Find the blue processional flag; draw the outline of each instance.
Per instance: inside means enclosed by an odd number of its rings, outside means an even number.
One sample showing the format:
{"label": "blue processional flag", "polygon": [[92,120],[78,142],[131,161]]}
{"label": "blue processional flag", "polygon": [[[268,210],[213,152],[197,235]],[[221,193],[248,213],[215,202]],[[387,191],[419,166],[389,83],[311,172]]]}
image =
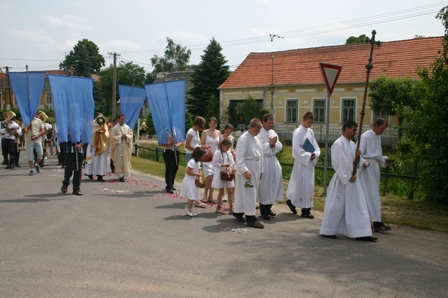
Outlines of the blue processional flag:
{"label": "blue processional flag", "polygon": [[92,78],[86,78],[69,76],[49,75],[50,84],[54,103],[54,108],[58,132],[58,136],[59,142],[67,142],[68,138],[68,132],[70,132],[72,141],[75,142],[91,143],[92,137],[92,122],[94,118],[93,82]]}
{"label": "blue processional flag", "polygon": [[176,142],[183,142],[185,139],[185,98],[186,80],[178,80],[176,81],[171,81],[146,85],[145,86],[150,107],[151,113],[159,144],[167,144],[167,135],[175,138]]}
{"label": "blue processional flag", "polygon": [[142,88],[125,85],[119,85],[120,105],[121,112],[126,118],[125,122],[132,130],[136,123],[142,107],[147,95],[145,88]]}
{"label": "blue processional flag", "polygon": [[10,79],[14,94],[20,111],[24,126],[29,125],[34,118],[38,110],[44,86],[45,72],[9,72],[8,74]]}

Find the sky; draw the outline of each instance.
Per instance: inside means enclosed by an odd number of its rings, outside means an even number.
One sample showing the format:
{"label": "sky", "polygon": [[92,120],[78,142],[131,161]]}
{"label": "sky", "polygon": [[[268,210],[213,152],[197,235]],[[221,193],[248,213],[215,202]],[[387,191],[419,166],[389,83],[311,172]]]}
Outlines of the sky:
{"label": "sky", "polygon": [[377,30],[376,39],[383,42],[410,39],[418,35],[428,37],[444,35],[444,28],[440,20],[435,18],[438,11],[448,5],[448,1],[424,0],[338,0],[228,0],[224,1],[208,0],[176,0],[164,1],[142,0],[78,0],[74,1],[58,0],[1,0],[0,5],[0,66],[4,72],[7,65],[11,71],[25,71],[27,64],[30,71],[59,69],[59,64],[79,40],[87,39],[95,43],[106,60],[107,67],[114,63],[110,53],[117,53],[119,61],[132,62],[145,68],[148,72],[152,70],[150,59],[153,55],[164,56],[167,36],[175,42],[191,50],[190,64],[199,64],[207,46],[213,37],[220,44],[228,65],[232,71],[252,52],[269,52],[345,44],[347,37],[364,34],[370,37],[372,30]]}

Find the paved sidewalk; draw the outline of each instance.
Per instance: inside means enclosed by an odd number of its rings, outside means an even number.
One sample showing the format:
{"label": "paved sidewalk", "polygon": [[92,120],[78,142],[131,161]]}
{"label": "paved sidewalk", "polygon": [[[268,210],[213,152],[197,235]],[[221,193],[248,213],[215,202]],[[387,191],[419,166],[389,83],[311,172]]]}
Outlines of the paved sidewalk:
{"label": "paved sidewalk", "polygon": [[272,207],[278,214],[277,218],[265,222],[265,230],[249,229],[230,216],[216,214],[211,206],[204,209],[195,208],[198,218],[187,218],[184,213],[185,201],[177,195],[181,184],[174,185],[179,189],[175,195],[164,193],[164,179],[136,173],[124,183],[118,182],[115,175],[109,174],[104,182],[91,181],[84,175],[81,186],[83,196],[72,195],[70,186],[67,195],[60,192],[63,170],[56,166],[56,157],[50,157],[40,174],[29,176],[27,166],[22,161],[22,167],[11,170],[0,169],[0,296],[7,297],[286,297],[446,297],[448,274],[448,234],[424,231],[395,226],[389,234],[374,234],[379,237],[378,243],[363,243],[340,236],[337,240],[320,238],[318,234],[322,214],[317,212],[313,221],[292,214],[282,203]]}

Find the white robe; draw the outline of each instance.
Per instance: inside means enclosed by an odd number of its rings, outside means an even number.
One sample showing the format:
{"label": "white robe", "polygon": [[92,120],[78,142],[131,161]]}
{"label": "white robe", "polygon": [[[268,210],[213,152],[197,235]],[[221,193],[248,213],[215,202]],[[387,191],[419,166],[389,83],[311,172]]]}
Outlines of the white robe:
{"label": "white robe", "polygon": [[[313,208],[315,178],[314,169],[320,154],[320,149],[312,130],[301,125],[300,127],[295,129],[293,134],[292,145],[293,150],[292,155],[294,159],[294,163],[292,173],[288,185],[286,196],[291,201],[293,205],[302,208]],[[307,138],[315,148],[316,159],[310,160],[312,153],[306,151],[302,148]]]}
{"label": "white robe", "polygon": [[[238,140],[236,148],[236,183],[235,194],[234,213],[244,213],[248,216],[253,216],[255,215],[260,179],[260,173],[263,173],[263,153],[261,145],[261,140],[259,136],[254,136],[248,132],[244,132]],[[247,188],[243,185],[247,182],[244,173],[250,171],[252,176],[251,181],[253,188]]]}
{"label": "white robe", "polygon": [[[198,188],[195,184],[195,180],[198,176],[189,175],[185,174],[185,176],[182,182],[181,190],[180,192],[180,196],[186,198],[190,200],[200,201],[200,196]],[[193,173],[199,173],[201,166],[201,162],[196,162],[193,158],[188,161],[187,166],[191,168]]]}
{"label": "white robe", "polygon": [[327,235],[343,234],[352,238],[371,236],[372,233],[367,206],[359,178],[359,174],[362,174],[361,166],[364,161],[361,157],[359,164],[358,177],[354,183],[349,181],[352,175],[353,167],[353,162],[355,158],[355,143],[346,139],[344,136],[340,136],[333,144],[331,148],[331,156],[332,166],[335,172],[330,182],[325,203],[324,211],[320,234]]}
{"label": "white robe", "polygon": [[107,149],[99,155],[95,155],[95,153],[96,149],[90,144],[89,143],[88,150],[87,159],[91,158],[91,160],[88,160],[85,166],[85,172],[84,170],[85,175],[106,176],[107,174],[107,157],[109,149]]}
{"label": "white robe", "polygon": [[361,154],[364,159],[370,163],[370,166],[365,169],[359,177],[365,196],[371,222],[381,222],[381,203],[379,187],[380,185],[380,173],[379,164],[384,167],[386,167],[387,156],[382,156],[381,137],[372,130],[368,130],[362,134],[361,138],[360,147]]}
{"label": "white robe", "polygon": [[[281,166],[276,156],[277,153],[281,151],[283,147],[281,143],[278,139],[277,133],[272,129],[268,131],[262,127],[259,134],[261,139],[263,152],[263,173],[262,182],[259,187],[259,193],[258,202],[264,205],[271,205],[275,203],[275,201],[283,201],[283,179]],[[277,141],[274,147],[270,147],[269,140],[274,137],[277,137]]]}
{"label": "white robe", "polygon": [[231,181],[225,181],[221,180],[220,176],[220,172],[222,171],[226,171],[226,168],[221,166],[223,164],[229,164],[233,169],[235,164],[231,151],[223,152],[221,150],[217,150],[214,154],[212,162],[212,166],[213,165],[215,170],[213,178],[211,187],[214,188],[234,188],[235,184],[233,180]]}

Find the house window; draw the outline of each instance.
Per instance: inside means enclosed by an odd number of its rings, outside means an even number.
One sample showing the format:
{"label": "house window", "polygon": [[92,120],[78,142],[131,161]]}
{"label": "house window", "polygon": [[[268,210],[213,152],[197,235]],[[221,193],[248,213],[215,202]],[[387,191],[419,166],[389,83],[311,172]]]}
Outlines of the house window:
{"label": "house window", "polygon": [[325,123],[325,99],[314,99],[313,102],[313,106],[314,122],[319,123]]}
{"label": "house window", "polygon": [[373,115],[373,121],[371,122],[375,122],[378,118],[383,118],[387,120],[388,120],[388,116],[387,112],[383,111],[378,112],[380,113],[374,112]]}
{"label": "house window", "polygon": [[298,110],[298,100],[296,99],[292,100],[286,100],[286,122],[297,122]]}
{"label": "house window", "polygon": [[52,93],[50,92],[46,92],[46,104],[52,104]]}
{"label": "house window", "polygon": [[355,107],[356,99],[352,98],[348,98],[350,99],[342,99],[342,113],[341,117],[342,123],[343,123],[349,120],[355,121]]}

